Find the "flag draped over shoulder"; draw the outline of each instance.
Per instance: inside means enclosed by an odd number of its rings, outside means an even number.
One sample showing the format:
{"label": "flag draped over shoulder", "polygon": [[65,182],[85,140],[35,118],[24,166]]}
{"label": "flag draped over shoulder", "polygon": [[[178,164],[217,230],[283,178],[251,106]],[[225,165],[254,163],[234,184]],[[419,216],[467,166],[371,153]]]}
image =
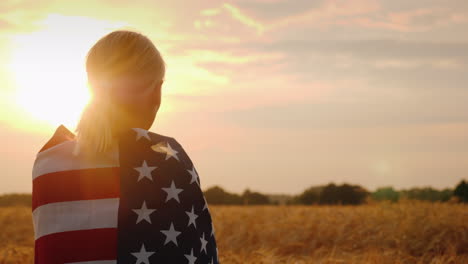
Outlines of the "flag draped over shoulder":
{"label": "flag draped over shoulder", "polygon": [[132,263],[218,263],[218,255],[213,225],[209,209],[200,186],[200,179],[190,159],[182,147],[175,139],[137,128],[130,130],[119,138],[119,150],[90,158],[83,153],[74,153],[76,142],[73,134],[61,125],[54,135],[37,155],[33,170],[33,218],[35,234],[35,264],[74,263],[99,264]]}

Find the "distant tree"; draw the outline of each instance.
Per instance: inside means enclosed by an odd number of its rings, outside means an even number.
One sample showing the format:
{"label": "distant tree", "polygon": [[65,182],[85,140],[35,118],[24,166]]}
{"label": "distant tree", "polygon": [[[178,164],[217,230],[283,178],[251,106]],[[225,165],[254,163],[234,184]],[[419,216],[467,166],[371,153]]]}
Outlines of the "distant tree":
{"label": "distant tree", "polygon": [[291,205],[304,204],[302,203],[301,203],[299,199],[299,195],[295,195],[297,196],[294,196],[290,199],[285,202],[286,205]]}
{"label": "distant tree", "polygon": [[452,195],[452,191],[448,189],[441,190],[437,190],[430,187],[425,187],[423,188],[414,188],[407,190],[405,190],[401,191],[401,195],[403,198],[415,200],[419,200],[435,202],[438,201],[444,202],[449,200]]}
{"label": "distant tree", "polygon": [[205,197],[208,203],[213,204],[235,205],[239,205],[242,204],[242,197],[236,194],[230,193],[225,191],[225,190],[218,186],[215,186],[208,189],[204,192]]}
{"label": "distant tree", "polygon": [[465,182],[465,180],[462,180],[456,187],[454,191],[453,190],[453,195],[458,198],[461,202],[468,203],[468,183]]}
{"label": "distant tree", "polygon": [[367,196],[368,196],[368,192],[363,188],[359,186],[355,185],[344,184],[340,186],[334,184],[326,185],[320,194],[319,203],[322,204],[335,204],[352,205],[356,205],[364,203]]}
{"label": "distant tree", "polygon": [[286,194],[269,194],[268,197],[271,203],[271,204],[278,205],[283,205],[292,204],[292,200],[293,201],[295,196]]}
{"label": "distant tree", "polygon": [[324,187],[318,187],[312,186],[314,187],[310,187],[303,192],[297,196],[294,197],[291,201],[291,203],[296,204],[302,204],[307,205],[316,204],[319,202],[320,198],[320,194],[323,188]]}
{"label": "distant tree", "polygon": [[441,203],[442,202],[446,202],[450,200],[453,195],[453,190],[449,189],[445,189],[441,191],[440,191],[439,195]]}
{"label": "distant tree", "polygon": [[242,199],[244,204],[249,205],[266,205],[271,204],[269,197],[265,195],[258,192],[253,192],[248,189],[246,189],[242,195]]}
{"label": "distant tree", "polygon": [[354,185],[344,184],[340,186],[339,185],[340,198],[340,202],[341,204],[345,204],[356,205],[364,203],[367,196],[368,196],[368,192],[363,188],[357,185]]}
{"label": "distant tree", "polygon": [[332,183],[325,186],[320,195],[319,202],[321,204],[338,204],[340,201],[339,187]]}
{"label": "distant tree", "polygon": [[383,201],[388,200],[386,201],[396,202],[398,201],[400,197],[400,193],[397,191],[392,188],[394,187],[381,187],[371,194],[372,199],[376,200],[377,201]]}

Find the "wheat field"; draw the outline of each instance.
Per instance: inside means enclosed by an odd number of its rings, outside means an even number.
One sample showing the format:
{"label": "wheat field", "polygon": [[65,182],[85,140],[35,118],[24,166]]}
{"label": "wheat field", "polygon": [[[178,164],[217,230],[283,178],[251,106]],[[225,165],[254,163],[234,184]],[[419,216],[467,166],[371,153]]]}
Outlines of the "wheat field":
{"label": "wheat field", "polygon": [[[367,263],[468,263],[468,206],[457,204],[425,203],[418,202],[402,202],[394,204],[386,203],[356,206],[211,206],[210,210],[213,216],[219,251],[220,263],[226,264],[239,263]],[[0,209],[0,264],[33,263],[33,245],[30,207],[6,207]]]}

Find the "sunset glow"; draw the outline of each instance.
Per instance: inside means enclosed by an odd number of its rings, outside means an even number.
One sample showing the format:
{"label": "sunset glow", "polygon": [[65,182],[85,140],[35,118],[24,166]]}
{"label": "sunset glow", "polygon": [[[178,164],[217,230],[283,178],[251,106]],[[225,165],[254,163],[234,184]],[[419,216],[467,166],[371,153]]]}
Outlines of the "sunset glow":
{"label": "sunset glow", "polygon": [[197,166],[203,187],[219,185],[229,190],[241,192],[246,188],[265,192],[298,193],[306,187],[333,182],[359,184],[370,189],[385,186],[408,188],[425,185],[440,188],[453,187],[468,172],[468,50],[468,2],[463,0],[446,1],[400,0],[311,0],[188,1],[182,0],[160,1],[98,0],[63,1],[3,0],[0,5],[0,86],[0,136],[7,144],[0,156],[0,165],[6,173],[0,191],[29,191],[31,184],[29,176],[35,154],[50,137],[59,124],[65,124],[72,132],[89,97],[84,63],[87,51],[99,38],[116,29],[136,30],[150,38],[161,53],[166,63],[166,74],[162,90],[162,102],[151,131],[176,138],[186,149]]}
{"label": "sunset glow", "polygon": [[[96,40],[113,29],[121,27],[126,23],[115,23],[84,17],[70,17],[58,15],[50,15],[45,19],[39,22],[39,29],[35,32],[14,36],[15,45],[10,66],[15,78],[16,86],[16,103],[28,112],[32,118],[47,122],[55,127],[61,123],[71,127],[75,126],[84,107],[89,99],[89,94],[84,64],[86,53]],[[86,30],[69,30],[83,25]]]}

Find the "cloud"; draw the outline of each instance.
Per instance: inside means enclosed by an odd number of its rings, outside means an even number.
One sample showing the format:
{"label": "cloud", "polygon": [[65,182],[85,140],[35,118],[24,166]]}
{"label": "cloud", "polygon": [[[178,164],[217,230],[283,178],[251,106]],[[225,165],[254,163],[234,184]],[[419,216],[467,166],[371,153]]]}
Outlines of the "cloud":
{"label": "cloud", "polygon": [[396,12],[389,12],[380,18],[370,17],[359,17],[346,21],[341,22],[342,25],[353,25],[371,28],[377,28],[396,31],[407,32],[418,32],[429,31],[435,28],[454,24],[462,24],[467,22],[466,14],[460,13],[456,10],[445,8],[432,7],[434,8],[420,8]]}
{"label": "cloud", "polygon": [[339,18],[366,14],[377,11],[379,7],[377,0],[326,0],[321,6],[294,14],[285,14],[282,16],[273,20],[261,20],[247,14],[246,11],[232,4],[224,3],[221,7],[202,10],[200,14],[205,16],[222,18],[221,13],[222,10],[227,11],[231,18],[246,26],[255,30],[260,35],[266,32],[278,30],[290,26],[294,26],[304,24],[320,26],[335,24],[335,20]]}
{"label": "cloud", "polygon": [[444,60],[448,59],[467,62],[468,64],[468,41],[451,41],[447,40],[443,41],[430,40],[424,41],[414,41],[391,39],[363,39],[359,40],[283,40],[264,45],[261,50],[267,50],[271,52],[282,52],[303,57],[309,55],[321,54],[329,56],[339,54],[352,56],[353,58],[365,60],[382,60],[390,59],[394,60],[415,59],[437,59]]}
{"label": "cloud", "polygon": [[226,17],[223,13],[227,14],[230,18],[239,23],[249,28],[255,30],[256,34],[261,35],[264,31],[264,26],[261,22],[247,14],[239,8],[231,4],[225,3],[220,6],[216,8],[212,8],[204,9],[200,11],[201,19],[195,21],[194,24],[197,29],[205,28],[209,28],[215,26],[222,26],[223,28],[227,28],[225,18]]}
{"label": "cloud", "polygon": [[467,22],[467,17],[465,13],[460,13],[456,10],[445,8],[420,8],[395,12],[389,12],[381,8],[377,2],[372,1],[354,5],[356,3],[349,4],[345,2],[338,4],[332,1],[326,3],[319,8],[283,18],[273,22],[269,29],[272,30],[288,26],[300,24],[316,27],[328,27],[332,26],[351,27],[359,27],[380,29],[404,32],[414,32],[429,31],[436,27],[446,26],[452,24],[461,24]]}
{"label": "cloud", "polygon": [[194,62],[198,64],[205,64],[219,63],[216,65],[227,64],[240,64],[244,66],[248,64],[250,67],[252,63],[259,62],[263,62],[270,63],[281,59],[285,56],[279,53],[274,53],[258,52],[250,54],[247,54],[243,52],[224,51],[220,51],[208,49],[192,49],[184,53],[184,55],[190,58]]}
{"label": "cloud", "polygon": [[[294,5],[286,5],[286,2],[242,2],[231,4],[223,4],[217,7],[200,11],[202,17],[209,17],[208,24],[226,25],[228,22],[223,14],[228,13],[228,17],[251,29],[259,35],[274,38],[273,34],[282,33],[286,31],[297,32],[302,28],[312,30],[329,31],[333,29],[347,28],[351,29],[368,29],[393,32],[428,32],[438,28],[449,27],[449,26],[468,23],[468,10],[461,8],[457,8],[457,5],[446,5],[440,6],[436,2],[428,4],[423,8],[419,5],[396,9],[386,8],[383,2],[375,0],[324,0],[315,2],[300,1]],[[298,6],[302,9],[291,8]],[[204,22],[197,22],[201,26]]]}
{"label": "cloud", "polygon": [[386,102],[381,101],[369,102],[343,102],[335,103],[331,102],[321,103],[299,103],[289,104],[285,103],[223,113],[222,117],[244,126],[269,129],[292,129],[290,130],[318,128],[319,129],[331,128],[335,129],[350,128],[387,127],[398,127],[408,125],[431,125],[452,124],[456,123],[461,124],[468,124],[468,113],[465,111],[458,111],[457,107],[453,107],[449,104],[442,104],[436,109],[423,107],[431,101],[427,99],[403,101],[395,100],[389,98]]}
{"label": "cloud", "polygon": [[230,4],[225,3],[224,5],[223,3],[223,8],[228,11],[231,16],[238,21],[243,24],[256,30],[258,34],[262,34],[263,33],[265,29],[263,24],[247,15],[242,11],[238,8]]}
{"label": "cloud", "polygon": [[22,1],[8,0],[2,0],[0,3],[0,26],[6,26],[2,29],[6,29],[10,31],[26,31],[30,32],[37,28],[35,24],[34,26],[34,21],[40,18],[44,14],[40,14],[53,2],[46,0],[42,1],[26,0]]}
{"label": "cloud", "polygon": [[219,8],[211,8],[209,9],[205,9],[200,12],[201,15],[204,16],[212,16],[217,15],[221,12]]}
{"label": "cloud", "polygon": [[374,0],[361,0],[355,1],[347,0],[337,1],[333,0],[323,1],[323,4],[317,8],[310,9],[304,12],[292,15],[290,15],[273,22],[269,29],[270,30],[276,30],[288,26],[292,26],[300,24],[305,24],[313,26],[320,27],[336,24],[339,19],[344,18],[352,17],[360,15],[365,15],[376,12],[381,8],[378,2]]}
{"label": "cloud", "polygon": [[462,63],[454,59],[450,59],[420,60],[406,60],[390,59],[385,60],[377,60],[375,63],[375,67],[380,69],[397,68],[406,69],[426,67],[431,67],[439,69],[446,69],[448,70],[459,69],[463,67]]}

